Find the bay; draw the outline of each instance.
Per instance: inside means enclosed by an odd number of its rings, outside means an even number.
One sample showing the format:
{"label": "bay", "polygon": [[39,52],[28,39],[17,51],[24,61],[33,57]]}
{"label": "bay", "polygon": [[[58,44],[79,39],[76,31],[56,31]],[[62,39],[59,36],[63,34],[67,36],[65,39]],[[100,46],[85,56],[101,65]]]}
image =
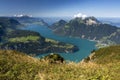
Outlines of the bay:
{"label": "bay", "polygon": [[[44,26],[34,25],[30,25],[21,29],[34,31],[38,32],[43,36],[47,38],[53,39],[59,41],[67,43],[73,44],[77,46],[78,46],[79,49],[80,50],[74,53],[57,53],[59,54],[63,57],[64,57],[65,60],[68,61],[78,62],[85,58],[86,57],[90,54],[92,50],[96,49],[95,44],[97,44],[93,41],[85,40],[87,39],[75,38],[71,37],[59,36],[53,33],[52,30],[51,31],[48,27]],[[48,53],[43,53],[45,54],[41,54],[38,56],[36,57],[40,57],[40,58],[46,55],[48,55]]]}

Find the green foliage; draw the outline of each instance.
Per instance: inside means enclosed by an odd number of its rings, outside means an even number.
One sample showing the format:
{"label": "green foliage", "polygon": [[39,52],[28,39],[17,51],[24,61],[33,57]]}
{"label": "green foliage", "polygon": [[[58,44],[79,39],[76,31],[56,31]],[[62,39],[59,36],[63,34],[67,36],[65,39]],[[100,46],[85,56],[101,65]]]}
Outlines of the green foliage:
{"label": "green foliage", "polygon": [[63,63],[64,59],[63,57],[62,57],[58,54],[57,54],[52,53],[48,55],[43,58],[43,59],[47,60],[51,63]]}
{"label": "green foliage", "polygon": [[20,30],[16,29],[18,30],[14,30],[10,32],[7,34],[6,35],[7,38],[10,38],[21,37],[34,36],[39,36],[43,37],[38,33],[33,31],[25,30]]}
{"label": "green foliage", "polygon": [[71,27],[67,25],[66,26],[65,24],[65,28],[68,29]]}
{"label": "green foliage", "polygon": [[74,46],[74,45],[61,42],[51,39],[47,38],[46,37],[45,41],[52,44],[51,46],[62,48],[70,49],[75,47]]}
{"label": "green foliage", "polygon": [[60,42],[52,39],[46,38],[45,40],[46,42],[50,42],[54,44],[58,44]]}
{"label": "green foliage", "polygon": [[35,78],[38,73],[37,74],[37,69],[35,68],[38,68],[37,64],[34,63],[34,59],[33,59],[22,53],[16,52],[17,51],[12,51],[6,50],[8,51],[0,51],[0,80],[31,80],[35,79]]}
{"label": "green foliage", "polygon": [[89,62],[90,61],[90,57],[89,56],[85,58],[84,57],[84,62]]}
{"label": "green foliage", "polygon": [[112,46],[104,48],[102,48],[94,52],[94,54],[91,59],[95,62],[98,63],[104,64],[111,63],[112,61],[112,63],[116,62],[120,60],[120,46],[119,45],[117,46]]}
{"label": "green foliage", "polygon": [[26,37],[22,37],[10,38],[9,41],[12,42],[26,42],[33,41],[34,42],[39,40],[41,38],[38,36],[28,36]]}
{"label": "green foliage", "polygon": [[[16,52],[17,51],[4,50],[0,50],[0,80],[120,80],[120,63],[119,61],[115,63],[104,64],[98,64],[90,62],[86,63],[82,62],[78,63],[71,63],[73,62],[68,63],[56,64],[52,64],[48,62],[44,59],[41,60],[33,58],[22,53]],[[59,58],[58,55],[54,54],[56,55],[47,56],[47,58],[51,59],[51,58],[55,60]]]}

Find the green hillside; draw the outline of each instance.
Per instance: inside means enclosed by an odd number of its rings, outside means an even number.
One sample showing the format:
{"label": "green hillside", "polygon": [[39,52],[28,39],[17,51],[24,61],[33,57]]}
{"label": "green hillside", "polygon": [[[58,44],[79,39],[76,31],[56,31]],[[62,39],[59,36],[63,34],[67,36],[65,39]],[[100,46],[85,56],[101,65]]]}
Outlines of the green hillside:
{"label": "green hillside", "polygon": [[[93,55],[97,57],[92,57],[92,61],[87,62],[87,63],[83,61],[78,63],[74,63],[72,62],[68,63],[62,62],[64,63],[50,63],[49,60],[49,58],[55,58],[50,60],[56,60],[55,57],[57,58],[61,58],[60,57],[56,57],[57,55],[51,57],[51,56],[41,60],[33,58],[29,56],[19,52],[7,50],[8,51],[2,50],[0,50],[0,80],[120,80],[120,59],[120,46],[111,46],[111,47],[100,49],[94,52],[96,53]],[[99,64],[97,63],[102,63],[101,62],[106,64]]]}
{"label": "green hillside", "polygon": [[90,57],[90,61],[91,61],[102,64],[115,63],[120,61],[120,46],[119,45],[117,46],[112,46],[104,48],[102,48],[92,53]]}

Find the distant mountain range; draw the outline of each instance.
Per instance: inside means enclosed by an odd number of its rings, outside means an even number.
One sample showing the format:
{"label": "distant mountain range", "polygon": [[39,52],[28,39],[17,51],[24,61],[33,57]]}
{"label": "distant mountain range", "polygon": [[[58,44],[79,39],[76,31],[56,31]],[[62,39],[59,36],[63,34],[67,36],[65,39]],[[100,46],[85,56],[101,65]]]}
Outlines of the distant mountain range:
{"label": "distant mountain range", "polygon": [[84,19],[80,18],[76,17],[78,18],[75,18],[71,20],[68,22],[67,22],[63,20],[61,20],[51,25],[50,27],[54,32],[55,33],[59,35],[74,37],[79,37],[85,39],[91,40],[95,40],[99,42],[111,45],[112,44],[120,44],[120,28],[119,28],[115,26],[111,26],[113,25],[103,23],[98,20],[94,17],[87,17]]}
{"label": "distant mountain range", "polygon": [[115,26],[120,27],[120,18],[98,18],[98,20],[99,20],[103,23],[110,24]]}
{"label": "distant mountain range", "polygon": [[29,16],[25,15],[20,15],[22,16],[18,16],[10,17],[20,22],[21,24],[26,25],[37,24],[38,25],[47,26],[49,25],[45,22],[44,21],[43,19]]}

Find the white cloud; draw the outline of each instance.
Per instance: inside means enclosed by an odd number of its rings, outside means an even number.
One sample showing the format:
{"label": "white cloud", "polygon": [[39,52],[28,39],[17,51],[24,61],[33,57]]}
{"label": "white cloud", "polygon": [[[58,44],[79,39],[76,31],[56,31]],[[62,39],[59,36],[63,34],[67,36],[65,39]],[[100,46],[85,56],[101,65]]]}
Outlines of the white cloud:
{"label": "white cloud", "polygon": [[82,13],[77,13],[79,14],[75,14],[74,17],[82,17]]}
{"label": "white cloud", "polygon": [[32,17],[32,15],[28,15],[20,14],[16,15],[18,14],[13,15],[16,17],[21,17],[25,16]]}
{"label": "white cloud", "polygon": [[80,13],[76,14],[74,15],[75,19],[76,17],[84,19],[88,16],[87,15]]}

